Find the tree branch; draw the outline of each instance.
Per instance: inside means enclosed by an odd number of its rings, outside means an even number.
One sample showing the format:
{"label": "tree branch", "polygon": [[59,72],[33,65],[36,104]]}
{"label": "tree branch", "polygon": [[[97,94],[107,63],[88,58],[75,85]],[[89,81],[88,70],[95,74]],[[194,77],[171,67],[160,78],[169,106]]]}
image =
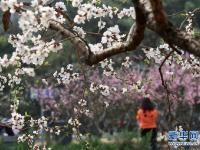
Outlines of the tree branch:
{"label": "tree branch", "polygon": [[86,63],[86,64],[91,65],[95,64],[109,57],[123,52],[130,51],[136,49],[143,39],[144,35],[144,31],[146,26],[146,20],[143,10],[142,12],[142,8],[138,2],[138,0],[136,0],[135,4],[136,16],[136,21],[135,25],[132,25],[132,26],[127,37],[127,39],[126,41],[116,45],[112,47],[107,48],[97,53],[92,52],[86,44],[86,42],[82,39],[79,37],[75,37],[75,35],[73,32],[65,28],[60,24],[57,23],[53,21],[50,21],[50,28],[56,31],[60,31],[62,35],[66,38],[70,37],[74,37],[75,38],[70,38],[70,40],[71,42],[80,53],[82,58]]}
{"label": "tree branch", "polygon": [[[176,46],[185,51],[195,55],[196,56],[200,57],[200,39],[198,39],[190,35],[183,31],[178,30],[177,28],[173,26],[171,22],[167,19],[162,5],[160,0],[150,0],[151,5],[152,9],[152,12],[147,15],[155,16],[153,18],[153,20],[148,21],[147,27],[160,35],[164,40],[164,41],[170,45],[172,45]],[[144,3],[145,9],[144,7],[144,11],[146,11],[148,10],[148,6],[147,5],[146,7]]]}

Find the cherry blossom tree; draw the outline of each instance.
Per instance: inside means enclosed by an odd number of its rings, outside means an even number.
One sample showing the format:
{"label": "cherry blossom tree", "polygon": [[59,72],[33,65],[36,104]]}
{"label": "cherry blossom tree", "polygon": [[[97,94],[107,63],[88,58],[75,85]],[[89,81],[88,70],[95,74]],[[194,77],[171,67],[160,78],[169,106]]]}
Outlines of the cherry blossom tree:
{"label": "cherry blossom tree", "polygon": [[[177,29],[167,18],[164,9],[160,0],[132,0],[132,5],[128,8],[119,9],[115,7],[108,6],[96,0],[87,1],[79,0],[70,0],[70,6],[77,14],[70,13],[64,2],[57,2],[46,0],[33,0],[30,2],[19,2],[16,0],[1,0],[1,9],[3,12],[3,23],[5,31],[9,28],[10,19],[13,14],[18,15],[18,26],[21,31],[16,34],[11,34],[8,39],[9,43],[16,49],[10,56],[6,53],[0,60],[0,90],[4,90],[7,86],[14,88],[23,84],[23,76],[35,77],[35,68],[44,64],[50,53],[57,53],[63,49],[63,42],[68,41],[73,45],[75,53],[78,59],[79,70],[71,64],[61,68],[50,75],[50,77],[44,76],[42,82],[47,85],[49,78],[54,78],[59,85],[61,84],[68,88],[73,87],[71,90],[78,94],[74,94],[72,100],[75,104],[73,110],[73,114],[68,122],[72,127],[74,133],[79,134],[79,128],[81,124],[79,121],[81,115],[91,116],[89,108],[91,98],[89,98],[89,92],[94,98],[96,93],[103,99],[103,104],[107,107],[114,101],[121,101],[127,96],[139,99],[145,96],[149,96],[155,99],[162,99],[164,94],[168,102],[169,112],[171,111],[171,98],[177,101],[184,100],[191,104],[194,104],[194,84],[198,81],[199,73],[200,40],[192,34],[192,18],[199,9],[187,14],[186,20],[188,23],[184,31],[182,28],[184,21],[181,25],[181,29]],[[19,141],[27,141],[32,149],[39,149],[40,147],[34,144],[33,135],[38,135],[39,130],[51,131],[47,126],[47,119],[43,116],[38,119],[34,119],[30,116],[23,116],[17,113],[19,102],[15,99],[12,109],[12,126],[16,131],[23,129],[26,119],[30,123],[30,127],[35,129],[31,134],[19,136]],[[152,69],[147,70],[143,69],[144,73],[139,69],[135,69],[133,64],[127,56],[122,62],[122,69],[115,70],[113,66],[115,62],[109,57],[119,54],[140,49],[147,61],[154,64]],[[146,47],[140,48],[139,46],[143,40],[145,29],[148,29],[158,34],[164,40],[164,44],[160,45],[156,48]],[[114,18],[121,19],[126,17],[134,22],[127,33],[121,33],[119,25],[115,24],[109,26],[104,19],[108,18],[112,20]],[[97,31],[94,33],[88,31],[84,25],[93,20],[98,20],[96,23]],[[185,97],[181,97],[179,92],[174,92],[174,89],[181,88],[183,84],[187,85],[184,92]],[[98,36],[96,42],[90,41],[87,37],[92,34]],[[99,68],[91,74],[90,69],[94,69]],[[157,92],[159,88],[164,90],[162,93]],[[46,37],[49,33],[53,33],[52,37]],[[196,85],[197,95],[198,97],[199,89]],[[12,72],[6,73],[10,68],[12,68]],[[68,95],[67,99],[71,99],[72,95]],[[55,132],[59,134],[59,130],[55,128]],[[76,82],[82,82],[78,87]]]}

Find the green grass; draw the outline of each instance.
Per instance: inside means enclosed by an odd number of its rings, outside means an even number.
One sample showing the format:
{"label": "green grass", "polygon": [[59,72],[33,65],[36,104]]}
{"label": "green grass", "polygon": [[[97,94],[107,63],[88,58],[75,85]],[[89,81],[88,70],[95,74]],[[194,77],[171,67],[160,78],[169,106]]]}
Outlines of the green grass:
{"label": "green grass", "polygon": [[[130,132],[126,130],[125,130],[121,132],[118,132],[112,135],[108,134],[103,135],[103,139],[99,137],[95,136],[92,136],[86,140],[82,141],[72,142],[70,144],[66,145],[64,145],[56,143],[56,141],[51,141],[47,142],[47,147],[51,147],[52,149],[53,150],[142,150],[148,150],[149,148],[149,142],[146,140],[144,141],[140,139],[137,131],[134,131]],[[0,150],[30,150],[30,148],[28,148],[26,144],[8,143],[3,143],[1,140],[0,145]]]}

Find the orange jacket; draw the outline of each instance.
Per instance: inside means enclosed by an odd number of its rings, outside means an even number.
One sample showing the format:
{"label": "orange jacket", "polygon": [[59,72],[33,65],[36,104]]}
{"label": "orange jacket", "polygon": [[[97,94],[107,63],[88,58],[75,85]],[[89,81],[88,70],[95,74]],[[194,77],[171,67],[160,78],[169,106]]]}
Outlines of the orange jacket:
{"label": "orange jacket", "polygon": [[137,114],[136,119],[137,119],[139,123],[139,127],[142,128],[155,128],[157,127],[156,123],[157,117],[157,110],[155,109],[151,111],[147,111],[144,113],[145,112],[141,109],[140,108],[137,112]]}

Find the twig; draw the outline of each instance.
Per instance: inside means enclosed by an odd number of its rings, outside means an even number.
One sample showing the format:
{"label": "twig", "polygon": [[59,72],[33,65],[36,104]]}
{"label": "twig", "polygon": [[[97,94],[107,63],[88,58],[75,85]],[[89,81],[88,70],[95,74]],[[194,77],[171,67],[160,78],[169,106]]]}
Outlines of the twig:
{"label": "twig", "polygon": [[162,84],[166,91],[167,95],[168,106],[169,114],[169,118],[171,115],[171,107],[170,98],[169,95],[170,97],[170,92],[168,88],[167,84],[164,80],[163,73],[162,72],[162,68],[166,61],[174,52],[175,51],[177,50],[172,46],[171,46],[173,49],[165,58],[162,62],[159,68],[159,72],[161,77]]}
{"label": "twig", "polygon": [[91,35],[98,36],[102,36],[102,34],[100,33],[98,33],[86,31],[86,33]]}
{"label": "twig", "polygon": [[[179,29],[182,29],[183,26],[185,22],[186,22],[190,15],[188,15],[183,21],[180,26]],[[194,14],[200,12],[200,8],[197,8],[195,9],[190,13]]]}

